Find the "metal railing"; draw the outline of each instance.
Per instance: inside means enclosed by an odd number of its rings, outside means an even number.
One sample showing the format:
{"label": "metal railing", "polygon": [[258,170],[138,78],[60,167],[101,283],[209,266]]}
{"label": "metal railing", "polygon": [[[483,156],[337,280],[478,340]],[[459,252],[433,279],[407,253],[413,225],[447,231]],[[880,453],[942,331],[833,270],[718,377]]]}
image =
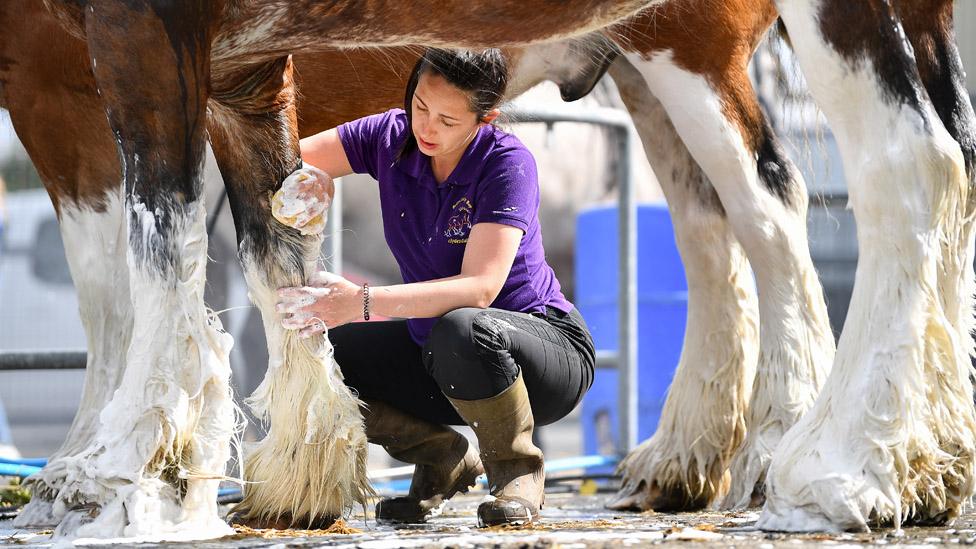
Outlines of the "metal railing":
{"label": "metal railing", "polygon": [[564,107],[517,111],[510,116],[513,123],[543,123],[550,127],[557,123],[582,123],[603,127],[618,134],[619,153],[617,157],[618,205],[618,349],[614,352],[599,352],[597,358],[598,367],[616,368],[618,372],[617,406],[618,410],[618,451],[620,455],[625,455],[638,444],[638,417],[637,308],[637,221],[636,186],[631,168],[631,145],[639,142],[629,114],[619,109],[600,107],[579,111]]}
{"label": "metal railing", "polygon": [[87,356],[85,351],[17,351],[0,353],[0,372],[11,371],[36,370],[63,370],[86,369]]}

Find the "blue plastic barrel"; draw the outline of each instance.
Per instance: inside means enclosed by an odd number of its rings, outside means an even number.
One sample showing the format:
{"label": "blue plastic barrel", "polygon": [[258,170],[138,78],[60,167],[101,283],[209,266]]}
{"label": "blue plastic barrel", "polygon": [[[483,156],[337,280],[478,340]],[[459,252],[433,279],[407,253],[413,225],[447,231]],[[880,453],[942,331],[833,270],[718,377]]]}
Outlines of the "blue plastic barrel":
{"label": "blue plastic barrel", "polygon": [[0,445],[4,445],[13,446],[13,441],[12,432],[10,427],[2,400],[0,400]]}
{"label": "blue plastic barrel", "polygon": [[[680,357],[687,315],[687,285],[683,268],[675,242],[669,212],[664,204],[643,204],[638,207],[638,331],[639,405],[638,431],[641,442],[651,436],[656,429],[667,391]],[[616,351],[618,346],[618,232],[616,207],[599,207],[582,211],[577,218],[575,262],[576,284],[575,303],[591,330],[597,350]],[[597,370],[593,386],[583,399],[582,422],[585,454],[611,455],[618,448],[617,373],[613,370]]]}

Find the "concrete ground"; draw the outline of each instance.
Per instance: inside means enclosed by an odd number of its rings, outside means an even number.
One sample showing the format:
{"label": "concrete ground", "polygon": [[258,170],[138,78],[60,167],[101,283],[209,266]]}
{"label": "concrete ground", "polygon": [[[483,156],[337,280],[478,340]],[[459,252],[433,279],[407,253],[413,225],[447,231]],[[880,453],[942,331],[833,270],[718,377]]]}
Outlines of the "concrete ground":
{"label": "concrete ground", "polygon": [[[186,543],[142,543],[120,540],[125,546],[152,547],[198,547],[206,549],[221,549],[235,547],[320,547],[386,549],[402,547],[443,548],[599,548],[632,547],[695,542],[695,546],[722,547],[772,547],[889,545],[903,547],[931,547],[950,544],[976,544],[976,514],[966,514],[949,527],[928,528],[882,529],[869,533],[821,534],[788,534],[759,532],[753,526],[759,515],[759,509],[734,513],[705,512],[673,514],[612,512],[602,508],[608,494],[580,495],[577,491],[558,493],[554,487],[548,495],[542,519],[532,527],[480,529],[476,527],[476,508],[484,495],[475,493],[456,498],[448,503],[441,514],[426,525],[396,528],[377,524],[360,512],[349,518],[347,533],[331,533],[320,531],[285,531],[240,529],[237,535],[215,541]],[[55,545],[48,532],[13,532],[8,521],[0,522],[0,546],[33,547],[50,547]],[[106,546],[103,542],[88,546]]]}

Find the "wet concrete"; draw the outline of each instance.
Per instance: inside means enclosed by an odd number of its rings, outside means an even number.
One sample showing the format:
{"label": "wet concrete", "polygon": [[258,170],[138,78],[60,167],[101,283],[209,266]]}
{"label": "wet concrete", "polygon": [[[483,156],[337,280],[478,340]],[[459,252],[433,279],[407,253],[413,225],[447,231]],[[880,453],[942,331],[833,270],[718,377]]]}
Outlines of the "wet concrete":
{"label": "wet concrete", "polygon": [[[395,528],[388,525],[378,525],[360,512],[349,518],[347,525],[357,532],[337,534],[318,531],[239,531],[238,535],[218,540],[191,543],[143,543],[138,547],[198,547],[206,549],[224,549],[232,547],[320,547],[386,549],[403,547],[418,548],[448,548],[487,547],[500,549],[517,548],[610,548],[683,543],[712,547],[781,547],[889,545],[903,547],[931,547],[951,544],[976,545],[976,514],[968,513],[949,526],[930,528],[880,529],[870,533],[822,534],[789,534],[760,532],[753,527],[759,515],[759,509],[733,513],[707,512],[671,514],[655,513],[623,513],[608,511],[602,507],[608,496],[602,495],[548,494],[541,520],[531,527],[481,529],[476,526],[476,509],[484,495],[474,494],[457,497],[446,505],[442,513],[425,525]],[[54,545],[49,532],[14,531],[7,520],[0,523],[0,544],[19,547],[50,547]],[[88,547],[106,546],[100,543]]]}

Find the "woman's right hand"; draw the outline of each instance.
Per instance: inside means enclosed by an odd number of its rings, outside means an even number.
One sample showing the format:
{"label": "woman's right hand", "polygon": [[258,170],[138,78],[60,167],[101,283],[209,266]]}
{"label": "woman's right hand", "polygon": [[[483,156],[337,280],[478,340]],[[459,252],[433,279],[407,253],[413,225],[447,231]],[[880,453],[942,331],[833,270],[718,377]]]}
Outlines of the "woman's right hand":
{"label": "woman's right hand", "polygon": [[283,182],[280,189],[272,197],[272,214],[279,222],[297,229],[304,235],[320,234],[324,229],[327,218],[327,211],[332,201],[335,189],[333,180],[326,172],[304,162],[302,167],[290,174]]}

